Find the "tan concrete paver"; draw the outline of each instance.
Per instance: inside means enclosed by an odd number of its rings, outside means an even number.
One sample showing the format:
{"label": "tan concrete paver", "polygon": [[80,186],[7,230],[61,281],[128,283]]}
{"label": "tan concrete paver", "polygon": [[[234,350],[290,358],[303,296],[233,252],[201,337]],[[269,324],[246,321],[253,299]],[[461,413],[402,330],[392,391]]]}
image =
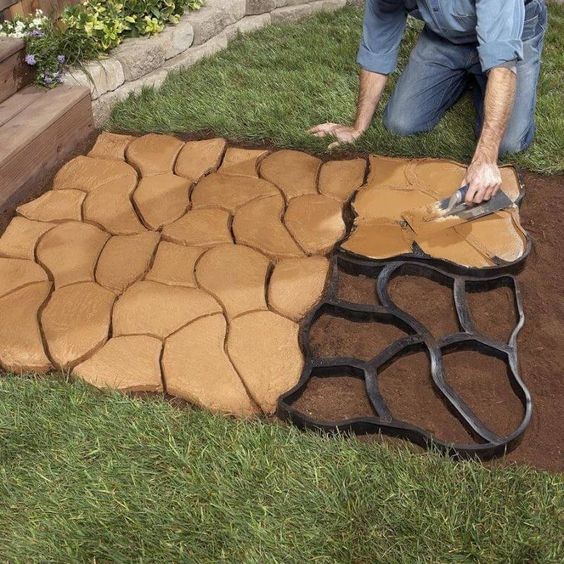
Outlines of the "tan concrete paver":
{"label": "tan concrete paver", "polygon": [[317,179],[320,167],[322,163],[320,159],[299,151],[289,150],[280,150],[269,155],[263,160],[260,166],[260,176],[276,185],[285,195],[287,200],[305,194],[312,194],[317,193]]}
{"label": "tan concrete paver", "polygon": [[[0,239],[0,368],[16,372],[70,369],[75,376],[99,388],[167,393],[187,400],[204,408],[243,417],[275,413],[278,397],[299,381],[304,361],[298,340],[299,324],[323,296],[330,266],[327,256],[338,242],[342,249],[363,258],[387,259],[411,253],[415,242],[431,256],[478,268],[492,265],[497,258],[514,262],[525,252],[526,238],[516,208],[429,236],[418,235],[401,219],[404,213],[452,193],[463,179],[465,166],[440,159],[407,160],[378,156],[326,163],[303,152],[288,150],[274,151],[229,147],[224,139],[183,142],[171,136],[151,134],[138,138],[103,132],[89,154],[72,159],[56,174],[51,191],[22,206]],[[519,180],[513,167],[503,167],[503,188],[514,199],[520,194]]]}
{"label": "tan concrete paver", "polygon": [[217,169],[220,165],[226,146],[226,141],[221,138],[209,139],[211,140],[193,141],[187,142],[180,152],[176,161],[174,172],[178,175],[189,179],[194,182],[198,181],[205,175]]}
{"label": "tan concrete paver", "polygon": [[17,208],[18,214],[31,220],[47,222],[55,222],[65,220],[69,220],[82,221],[82,204],[86,196],[81,190],[68,190],[51,190],[34,200]]}
{"label": "tan concrete paver", "polygon": [[57,289],[52,293],[46,306],[41,315],[41,324],[51,358],[57,367],[61,369],[67,369],[89,357],[105,343],[109,336],[112,308],[116,297],[112,292],[93,282],[84,282]]}
{"label": "tan concrete paver", "polygon": [[160,358],[162,347],[161,341],[153,337],[139,335],[137,336],[125,336],[112,338],[99,350],[86,360],[74,368],[74,374],[83,380],[99,388],[115,389],[130,392],[162,392],[162,382],[160,366]]}

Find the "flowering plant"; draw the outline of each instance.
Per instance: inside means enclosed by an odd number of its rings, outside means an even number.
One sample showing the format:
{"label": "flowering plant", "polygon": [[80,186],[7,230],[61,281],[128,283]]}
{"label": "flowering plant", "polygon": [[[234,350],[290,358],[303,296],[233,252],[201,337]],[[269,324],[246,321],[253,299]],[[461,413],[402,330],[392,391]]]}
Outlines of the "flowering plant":
{"label": "flowering plant", "polygon": [[18,15],[11,21],[0,22],[0,37],[24,38],[31,34],[42,34],[49,23],[49,18],[45,16],[42,10],[37,9],[33,15],[28,17],[23,17]]}
{"label": "flowering plant", "polygon": [[16,16],[14,20],[0,23],[0,37],[13,37],[26,39],[26,63],[36,69],[36,83],[51,88],[62,82],[65,65],[80,65],[83,61],[96,59],[121,43],[125,37],[156,34],[164,29],[165,24],[176,24],[186,9],[196,10],[203,6],[203,0],[85,0],[80,4],[68,6],[57,21],[52,21],[39,10],[26,17]]}

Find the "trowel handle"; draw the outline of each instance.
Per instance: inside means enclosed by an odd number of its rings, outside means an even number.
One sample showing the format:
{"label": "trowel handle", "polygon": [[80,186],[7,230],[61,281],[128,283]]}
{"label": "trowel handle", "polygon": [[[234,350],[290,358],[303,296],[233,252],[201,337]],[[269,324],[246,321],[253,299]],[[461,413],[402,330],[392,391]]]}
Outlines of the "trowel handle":
{"label": "trowel handle", "polygon": [[464,202],[467,193],[469,189],[469,185],[468,184],[463,186],[457,191],[457,199],[458,203],[460,203]]}

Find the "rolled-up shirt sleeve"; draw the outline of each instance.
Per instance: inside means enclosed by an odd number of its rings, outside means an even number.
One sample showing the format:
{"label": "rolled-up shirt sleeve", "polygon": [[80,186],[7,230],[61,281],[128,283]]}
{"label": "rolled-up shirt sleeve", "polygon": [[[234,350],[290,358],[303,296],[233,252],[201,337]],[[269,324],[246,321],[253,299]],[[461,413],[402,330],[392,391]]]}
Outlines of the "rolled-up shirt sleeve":
{"label": "rolled-up shirt sleeve", "polygon": [[523,0],[476,0],[478,50],[482,71],[486,72],[495,67],[503,66],[509,62],[516,62],[522,60],[523,54],[523,48],[521,37],[523,29],[525,9]]}
{"label": "rolled-up shirt sleeve", "polygon": [[395,70],[399,48],[406,22],[407,14],[403,0],[367,0],[365,7],[363,34],[358,52],[357,61],[362,68],[369,71],[384,74],[389,74]]}

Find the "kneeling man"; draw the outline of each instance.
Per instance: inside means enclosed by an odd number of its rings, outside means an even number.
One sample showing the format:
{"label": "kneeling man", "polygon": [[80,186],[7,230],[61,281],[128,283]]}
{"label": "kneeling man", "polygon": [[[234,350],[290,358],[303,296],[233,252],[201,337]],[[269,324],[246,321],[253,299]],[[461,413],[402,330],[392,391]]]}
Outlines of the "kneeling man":
{"label": "kneeling man", "polygon": [[534,114],[542,48],[547,21],[547,10],[544,0],[366,0],[363,35],[356,61],[361,65],[360,86],[355,123],[351,126],[326,122],[309,130],[316,136],[332,135],[338,140],[331,145],[354,142],[368,128],[387,81],[388,74],[395,70],[398,52],[408,14],[424,21],[424,28],[384,112],[384,124],[388,130],[401,135],[409,135],[430,130],[436,125],[446,111],[458,100],[470,83],[474,84],[473,92],[477,118],[476,131],[478,139],[472,162],[468,168],[465,183],[469,185],[466,202],[479,203],[490,198],[500,188],[501,178],[497,163],[499,154],[522,151],[531,144],[535,130]]}

